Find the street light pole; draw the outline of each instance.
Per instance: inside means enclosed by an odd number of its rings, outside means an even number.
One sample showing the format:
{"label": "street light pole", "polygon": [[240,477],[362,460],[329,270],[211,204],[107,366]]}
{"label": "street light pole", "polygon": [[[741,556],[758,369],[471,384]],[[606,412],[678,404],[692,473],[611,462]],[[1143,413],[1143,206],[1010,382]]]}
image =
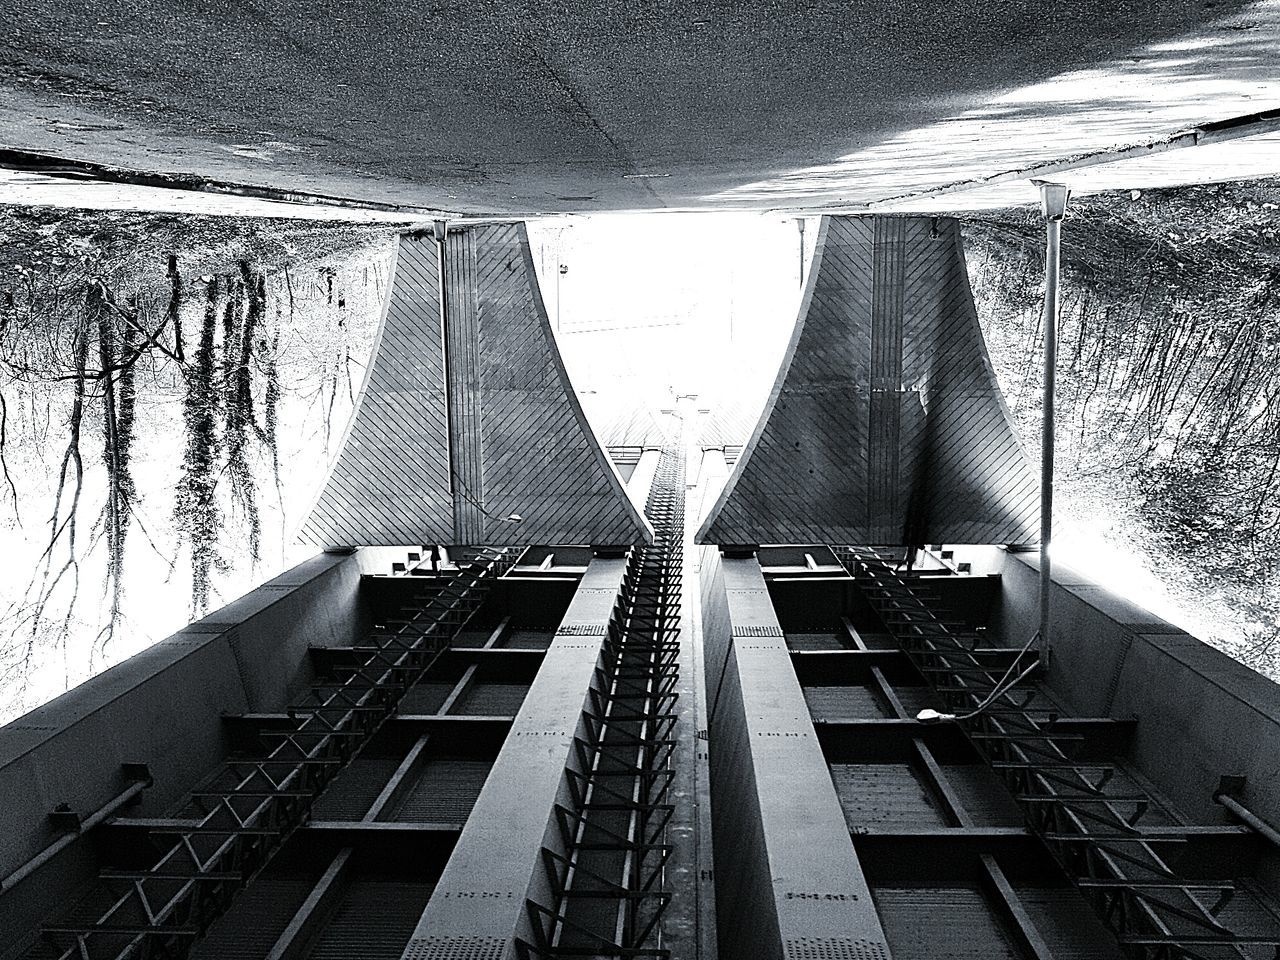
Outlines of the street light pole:
{"label": "street light pole", "polygon": [[561,278],[568,273],[568,265],[558,262],[556,280],[556,332],[560,334],[561,324]]}
{"label": "street light pole", "polygon": [[1054,416],[1057,334],[1059,307],[1060,232],[1070,193],[1066,186],[1040,181],[1031,181],[1040,191],[1041,211],[1046,223],[1046,250],[1045,273],[1043,405],[1042,438],[1040,570],[1039,597],[1039,650],[1041,661],[1047,665],[1050,652],[1051,608],[1051,563],[1049,553],[1052,531],[1053,486],[1055,425]]}
{"label": "street light pole", "polygon": [[796,222],[798,227],[799,237],[799,270],[800,286],[803,290],[804,284],[804,256],[805,234],[805,218],[799,217]]}

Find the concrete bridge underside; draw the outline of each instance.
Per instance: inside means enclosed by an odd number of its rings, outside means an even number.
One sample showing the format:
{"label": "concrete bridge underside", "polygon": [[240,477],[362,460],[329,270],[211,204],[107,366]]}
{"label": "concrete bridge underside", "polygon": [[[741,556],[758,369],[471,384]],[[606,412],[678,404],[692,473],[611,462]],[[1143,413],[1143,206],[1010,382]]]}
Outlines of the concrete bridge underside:
{"label": "concrete bridge underside", "polygon": [[[1280,39],[1280,10],[1274,3],[1048,2],[957,4],[935,0],[850,5],[830,0],[642,5],[585,2],[549,7],[482,0],[463,4],[300,2],[214,6],[147,0],[111,8],[60,0],[39,0],[9,8],[0,19],[0,152],[0,167],[48,169],[35,155],[184,178],[189,186],[213,182],[471,215],[523,216],[608,210],[763,208],[830,210],[909,198],[1066,158],[1102,158],[1118,147],[1164,141],[1185,130],[1280,108],[1274,52]],[[0,198],[58,203],[47,181],[0,177]],[[1219,156],[1190,176],[1215,180],[1232,167]],[[1124,186],[1141,173],[1131,169],[1103,178],[1102,186]],[[100,193],[67,186],[83,203],[108,202]]]}

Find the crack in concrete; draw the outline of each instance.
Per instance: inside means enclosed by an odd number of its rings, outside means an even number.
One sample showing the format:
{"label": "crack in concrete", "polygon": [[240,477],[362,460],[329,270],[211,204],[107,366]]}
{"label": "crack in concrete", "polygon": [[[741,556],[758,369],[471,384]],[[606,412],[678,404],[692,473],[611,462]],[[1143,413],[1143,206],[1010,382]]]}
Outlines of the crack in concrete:
{"label": "crack in concrete", "polygon": [[[616,156],[633,173],[640,173],[633,158],[609,132],[591,110],[586,105],[577,92],[554,68],[530,37],[527,48],[547,75],[573,104],[576,109],[610,146]],[[644,178],[628,178],[625,174],[623,179],[636,179],[640,187],[661,207],[665,208],[667,204]]]}

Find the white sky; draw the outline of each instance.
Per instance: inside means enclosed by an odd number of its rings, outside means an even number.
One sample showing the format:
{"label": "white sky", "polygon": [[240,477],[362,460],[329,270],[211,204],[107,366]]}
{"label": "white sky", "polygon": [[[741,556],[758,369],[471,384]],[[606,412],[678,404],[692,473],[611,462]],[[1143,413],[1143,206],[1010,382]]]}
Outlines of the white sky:
{"label": "white sky", "polygon": [[676,393],[715,397],[730,392],[752,403],[762,402],[795,321],[801,290],[802,238],[808,254],[812,254],[816,220],[801,234],[796,220],[761,214],[668,214],[598,216],[536,222],[529,229],[548,313],[569,372],[579,392],[626,401],[641,395],[653,403],[668,403]]}

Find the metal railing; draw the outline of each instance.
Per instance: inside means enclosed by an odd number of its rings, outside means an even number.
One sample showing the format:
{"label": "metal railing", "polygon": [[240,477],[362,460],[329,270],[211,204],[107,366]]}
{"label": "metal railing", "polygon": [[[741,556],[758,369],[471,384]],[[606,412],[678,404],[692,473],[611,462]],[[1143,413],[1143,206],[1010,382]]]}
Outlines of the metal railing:
{"label": "metal railing", "polygon": [[1120,794],[1107,789],[1117,772],[1115,765],[1080,759],[1085,737],[1056,729],[1057,716],[1036,717],[1030,709],[1037,691],[1023,687],[1006,688],[1000,669],[977,652],[977,638],[958,623],[943,618],[937,594],[900,576],[893,560],[868,547],[834,547],[834,551],[892,635],[948,709],[954,712],[970,741],[1010,789],[1031,828],[1112,931],[1128,955],[1143,960],[1215,960],[1260,957],[1259,949],[1270,948],[1280,957],[1280,931],[1271,936],[1241,935],[1217,919],[1236,893],[1234,882],[1196,882],[1174,871],[1161,851],[1190,839],[1169,828],[1154,834],[1141,828],[1141,820],[1155,804],[1152,797],[1139,789]]}
{"label": "metal railing", "polygon": [[292,729],[260,732],[260,738],[275,738],[276,744],[261,757],[228,760],[222,785],[192,793],[195,821],[149,826],[150,840],[160,848],[159,856],[146,869],[101,871],[107,904],[93,920],[44,925],[41,937],[59,951],[60,960],[117,960],[185,957],[198,937],[227,909],[236,893],[257,874],[294,830],[304,823],[314,802],[341,769],[354,758],[393,713],[405,691],[417,681],[480,607],[492,583],[515,563],[519,550],[479,548],[459,569],[456,576],[441,584],[402,620],[389,621],[373,632],[368,645],[357,648],[364,659],[341,668],[337,682],[317,685],[303,702],[291,707]]}
{"label": "metal railing", "polygon": [[522,958],[668,958],[669,951],[662,948],[659,921],[672,896],[664,887],[664,871],[674,847],[664,840],[675,806],[665,801],[674,776],[671,761],[675,738],[684,525],[684,469],[679,450],[667,449],[662,456],[645,510],[656,533],[655,544],[632,549],[582,719],[565,772],[570,802],[554,809],[559,844],[542,849],[542,863],[552,902],[526,901],[533,939],[516,943]]}

